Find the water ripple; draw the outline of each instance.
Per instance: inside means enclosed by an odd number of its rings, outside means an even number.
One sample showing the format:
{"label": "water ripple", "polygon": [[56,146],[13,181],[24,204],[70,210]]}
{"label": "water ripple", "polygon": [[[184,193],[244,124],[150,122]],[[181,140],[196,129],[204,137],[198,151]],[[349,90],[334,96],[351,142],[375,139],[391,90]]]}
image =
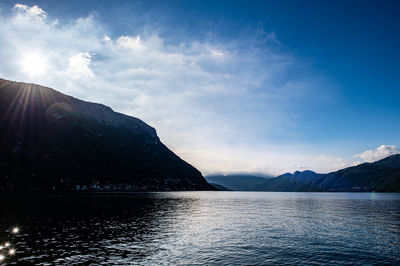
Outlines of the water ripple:
{"label": "water ripple", "polygon": [[[279,193],[215,192],[171,192],[167,193],[147,193],[57,196],[45,196],[30,198],[8,198],[2,199],[5,206],[10,206],[9,211],[0,215],[1,232],[7,232],[10,225],[18,225],[22,230],[11,240],[16,249],[16,255],[7,259],[9,264],[66,265],[91,264],[105,265],[154,264],[159,265],[182,264],[232,265],[255,264],[324,264],[328,265],[343,264],[400,264],[400,194],[374,194],[373,198],[367,193]],[[10,235],[1,235],[1,242]]]}

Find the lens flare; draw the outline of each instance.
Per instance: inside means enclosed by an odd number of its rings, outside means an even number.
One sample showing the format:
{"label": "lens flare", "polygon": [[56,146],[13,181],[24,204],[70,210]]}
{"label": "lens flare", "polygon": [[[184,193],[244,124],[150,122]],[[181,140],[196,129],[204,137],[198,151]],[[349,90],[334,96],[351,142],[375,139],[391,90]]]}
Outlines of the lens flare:
{"label": "lens flare", "polygon": [[12,230],[12,233],[15,234],[19,233],[19,229],[20,230],[18,227],[14,227]]}
{"label": "lens flare", "polygon": [[14,255],[15,253],[15,249],[10,249],[8,253],[10,255]]}

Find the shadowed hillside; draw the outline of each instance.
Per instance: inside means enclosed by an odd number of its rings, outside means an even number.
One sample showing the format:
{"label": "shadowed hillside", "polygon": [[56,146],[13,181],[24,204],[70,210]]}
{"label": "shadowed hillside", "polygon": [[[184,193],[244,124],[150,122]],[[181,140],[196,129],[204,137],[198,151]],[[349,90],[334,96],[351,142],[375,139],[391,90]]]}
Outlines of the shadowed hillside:
{"label": "shadowed hillside", "polygon": [[296,172],[293,174],[286,174],[267,180],[258,186],[256,190],[263,191],[365,191],[388,192],[400,192],[400,153],[373,163],[364,163],[357,166],[347,168],[334,172],[326,174],[318,174],[311,171]]}
{"label": "shadowed hillside", "polygon": [[154,129],[139,119],[118,113],[104,105],[82,101],[43,86],[9,81],[0,78],[0,188],[4,190],[70,190],[74,189],[85,190],[206,190],[214,188],[207,183],[198,170],[181,159],[161,143]]}
{"label": "shadowed hillside", "polygon": [[293,192],[318,192],[325,191],[350,192],[354,191],[365,192],[371,191],[382,192],[400,192],[400,153],[372,163],[364,163],[357,166],[347,168],[334,172],[326,174],[321,174],[308,170],[300,172],[288,173],[275,177],[266,177],[242,174],[232,175],[212,175],[206,176],[207,181],[211,183],[221,185],[229,189],[239,191],[270,191]]}
{"label": "shadowed hillside", "polygon": [[257,190],[258,185],[263,183],[267,178],[272,178],[269,176],[260,176],[245,174],[231,174],[229,175],[209,175],[204,178],[210,183],[217,184],[227,188],[227,189],[239,191],[248,191]]}

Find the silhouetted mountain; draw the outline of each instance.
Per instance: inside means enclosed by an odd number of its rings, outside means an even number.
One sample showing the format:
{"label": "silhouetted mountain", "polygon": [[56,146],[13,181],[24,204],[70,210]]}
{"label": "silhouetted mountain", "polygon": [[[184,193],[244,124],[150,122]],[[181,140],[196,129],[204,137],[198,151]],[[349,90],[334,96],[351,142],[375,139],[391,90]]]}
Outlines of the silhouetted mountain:
{"label": "silhouetted mountain", "polygon": [[69,190],[73,189],[112,190],[210,190],[215,188],[207,183],[199,171],[181,159],[161,143],[154,129],[139,119],[118,113],[104,105],[82,101],[43,86],[9,81],[0,78],[0,189],[7,190]]}
{"label": "silhouetted mountain", "polygon": [[241,174],[233,174],[229,175],[209,175],[205,177],[208,182],[216,184],[221,185],[231,190],[242,191],[247,191],[258,190],[256,189],[258,185],[263,183],[266,179],[271,177],[267,176],[261,176]]}
{"label": "silhouetted mountain", "polygon": [[365,191],[388,192],[400,192],[400,153],[372,163],[364,163],[357,166],[347,168],[334,172],[326,174],[318,174],[311,171],[297,172],[293,174],[286,174],[270,179],[266,180],[255,189],[259,191]]}
{"label": "silhouetted mountain", "polygon": [[231,191],[231,190],[221,185],[213,183],[208,183],[213,186],[218,190],[221,191]]}
{"label": "silhouetted mountain", "polygon": [[373,164],[381,166],[385,166],[387,167],[400,169],[400,154],[396,154],[396,155],[389,156],[381,160],[374,162]]}

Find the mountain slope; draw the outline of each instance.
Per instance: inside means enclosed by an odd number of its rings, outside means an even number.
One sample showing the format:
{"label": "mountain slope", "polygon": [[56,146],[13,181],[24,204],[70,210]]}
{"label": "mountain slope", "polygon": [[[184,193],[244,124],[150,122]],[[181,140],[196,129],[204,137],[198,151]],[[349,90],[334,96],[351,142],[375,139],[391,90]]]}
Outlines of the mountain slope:
{"label": "mountain slope", "polygon": [[217,190],[222,191],[231,191],[231,190],[219,184],[212,183],[208,183],[210,184],[216,188]]}
{"label": "mountain slope", "polygon": [[229,175],[209,175],[205,177],[208,182],[211,183],[217,184],[227,188],[231,190],[242,191],[246,191],[257,190],[257,186],[265,181],[268,176],[266,177],[258,176],[254,175],[238,174],[233,174]]}
{"label": "mountain slope", "polygon": [[256,190],[263,191],[366,191],[389,192],[400,192],[400,154],[396,154],[373,163],[364,163],[357,166],[345,168],[338,171],[326,174],[318,174],[311,171],[297,172],[293,174],[285,174],[272,179],[268,179],[263,183],[258,186]]}
{"label": "mountain slope", "polygon": [[88,188],[95,189],[140,190],[206,190],[214,188],[207,183],[198,170],[181,159],[161,143],[154,129],[139,119],[118,113],[104,105],[82,101],[58,92],[52,89],[38,85],[14,82],[0,79],[0,189],[13,190],[64,190]]}

